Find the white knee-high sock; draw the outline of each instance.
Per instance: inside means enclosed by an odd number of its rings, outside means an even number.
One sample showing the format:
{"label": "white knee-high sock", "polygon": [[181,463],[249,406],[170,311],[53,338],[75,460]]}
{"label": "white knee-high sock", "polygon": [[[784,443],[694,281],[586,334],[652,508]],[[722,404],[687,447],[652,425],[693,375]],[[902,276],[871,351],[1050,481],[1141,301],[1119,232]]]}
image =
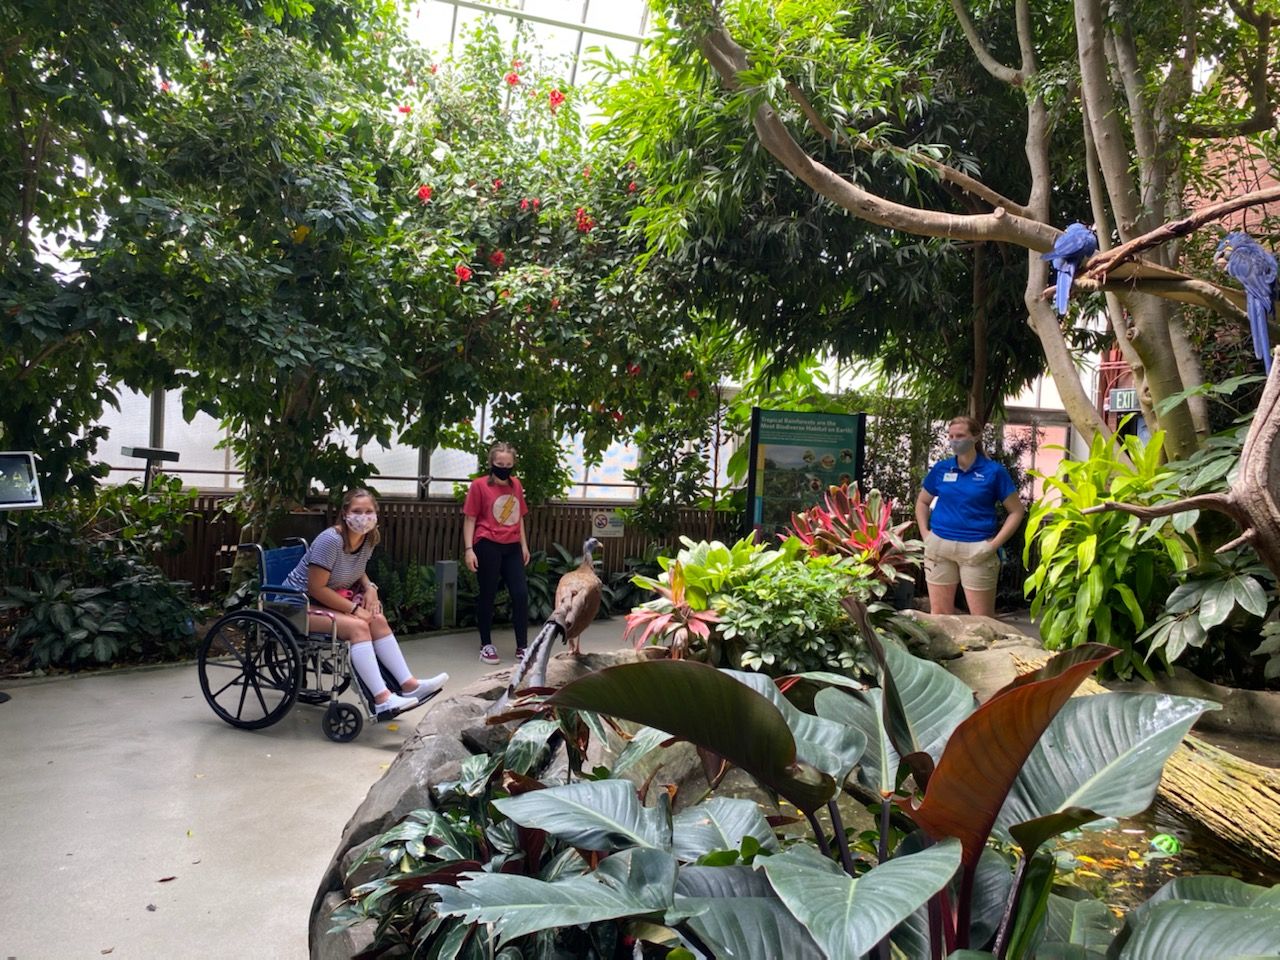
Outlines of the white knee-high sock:
{"label": "white knee-high sock", "polygon": [[368,688],[371,694],[376,698],[388,689],[379,669],[377,657],[373,648],[375,644],[368,642],[350,643],[350,660],[355,671]]}
{"label": "white knee-high sock", "polygon": [[373,640],[372,647],[378,661],[385,665],[401,686],[413,675],[406,662],[393,633],[386,636]]}

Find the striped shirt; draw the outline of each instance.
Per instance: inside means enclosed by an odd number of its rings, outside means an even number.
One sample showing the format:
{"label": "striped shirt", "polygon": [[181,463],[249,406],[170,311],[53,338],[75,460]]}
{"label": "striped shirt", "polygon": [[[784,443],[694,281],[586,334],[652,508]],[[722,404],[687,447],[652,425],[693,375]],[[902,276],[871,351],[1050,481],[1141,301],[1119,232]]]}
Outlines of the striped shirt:
{"label": "striped shirt", "polygon": [[284,585],[304,591],[308,591],[308,566],[318,566],[330,572],[326,587],[337,590],[349,588],[358,580],[365,570],[373,549],[371,538],[366,535],[359,549],[353,554],[346,550],[342,534],[338,528],[330,527],[317,536],[300,562],[286,578]]}

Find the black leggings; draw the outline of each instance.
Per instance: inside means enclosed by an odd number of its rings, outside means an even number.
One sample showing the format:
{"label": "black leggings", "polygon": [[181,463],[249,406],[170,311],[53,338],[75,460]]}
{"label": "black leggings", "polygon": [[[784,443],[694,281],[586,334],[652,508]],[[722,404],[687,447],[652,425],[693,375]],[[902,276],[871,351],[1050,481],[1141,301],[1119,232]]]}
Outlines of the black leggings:
{"label": "black leggings", "polygon": [[477,561],[478,595],[476,614],[481,646],[490,645],[495,601],[500,581],[505,584],[511,597],[513,622],[517,648],[524,648],[527,642],[528,622],[528,590],[520,542],[501,544],[485,539],[475,539],[473,546]]}

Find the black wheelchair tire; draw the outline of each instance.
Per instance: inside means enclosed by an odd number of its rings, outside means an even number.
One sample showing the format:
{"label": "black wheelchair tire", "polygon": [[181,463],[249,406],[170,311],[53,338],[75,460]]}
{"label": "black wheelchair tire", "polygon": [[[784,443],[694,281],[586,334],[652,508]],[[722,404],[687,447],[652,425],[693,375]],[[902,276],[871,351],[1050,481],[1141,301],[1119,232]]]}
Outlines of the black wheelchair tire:
{"label": "black wheelchair tire", "polygon": [[260,729],[273,725],[287,714],[296,701],[301,682],[301,658],[291,632],[274,616],[250,609],[239,609],[223,616],[208,631],[199,649],[198,670],[202,692],[211,709],[228,724],[241,729]]}
{"label": "black wheelchair tire", "polygon": [[353,741],[361,732],[363,725],[363,716],[357,707],[349,703],[338,701],[330,703],[324,714],[323,727],[326,737],[334,742],[345,743]]}

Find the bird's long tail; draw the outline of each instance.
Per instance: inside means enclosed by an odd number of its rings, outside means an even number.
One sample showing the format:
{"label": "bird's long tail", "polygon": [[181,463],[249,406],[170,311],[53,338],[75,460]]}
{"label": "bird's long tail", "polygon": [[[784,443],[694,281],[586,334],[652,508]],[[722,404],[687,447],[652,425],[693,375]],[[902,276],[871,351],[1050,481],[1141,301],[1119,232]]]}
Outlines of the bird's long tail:
{"label": "bird's long tail", "polygon": [[507,688],[502,695],[488,712],[492,714],[500,713],[524,683],[525,677],[529,676],[530,686],[540,687],[545,685],[546,669],[551,649],[558,635],[563,635],[565,629],[554,620],[548,620],[534,639],[527,647],[525,656],[513,669]]}
{"label": "bird's long tail", "polygon": [[1058,268],[1056,282],[1055,307],[1059,316],[1064,316],[1068,313],[1070,293],[1073,282],[1075,270],[1075,265],[1068,260]]}
{"label": "bird's long tail", "polygon": [[1272,365],[1272,359],[1269,339],[1268,318],[1271,305],[1254,296],[1247,296],[1247,313],[1252,337],[1255,356],[1264,362],[1264,369],[1268,375]]}

